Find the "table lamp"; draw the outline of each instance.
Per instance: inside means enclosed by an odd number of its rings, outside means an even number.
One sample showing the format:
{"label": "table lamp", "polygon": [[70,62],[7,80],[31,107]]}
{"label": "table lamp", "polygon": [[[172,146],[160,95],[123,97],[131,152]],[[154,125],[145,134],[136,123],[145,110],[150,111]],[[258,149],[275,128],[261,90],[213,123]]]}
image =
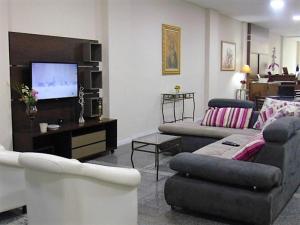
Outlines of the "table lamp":
{"label": "table lamp", "polygon": [[241,81],[241,86],[242,84],[241,88],[244,89],[246,86],[247,74],[252,72],[252,71],[249,65],[244,65],[241,70],[241,73],[244,73],[244,79],[245,80]]}
{"label": "table lamp", "polygon": [[241,73],[247,74],[252,72],[252,71],[249,65],[244,65],[241,70]]}

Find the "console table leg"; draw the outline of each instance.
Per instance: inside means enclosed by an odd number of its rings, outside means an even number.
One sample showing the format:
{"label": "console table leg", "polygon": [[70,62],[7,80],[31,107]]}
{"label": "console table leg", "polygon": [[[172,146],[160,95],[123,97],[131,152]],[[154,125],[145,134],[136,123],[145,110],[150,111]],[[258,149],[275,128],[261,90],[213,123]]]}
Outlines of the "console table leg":
{"label": "console table leg", "polygon": [[193,95],[193,120],[194,122],[195,109],[195,102],[194,93]]}
{"label": "console table leg", "polygon": [[174,118],[174,122],[176,123],[177,122],[176,115],[176,100],[174,96],[173,108]]}
{"label": "console table leg", "polygon": [[155,151],[155,157],[156,171],[156,179],[158,182],[158,178],[159,164],[159,150],[158,146],[154,147],[156,148]]}
{"label": "console table leg", "polygon": [[185,106],[184,102],[185,104],[185,97],[183,97],[182,102],[183,106],[182,113],[182,121],[184,121],[184,116]]}
{"label": "console table leg", "polygon": [[165,105],[164,101],[164,97],[163,96],[162,105],[162,115],[163,123],[165,123],[164,109],[164,103]]}
{"label": "console table leg", "polygon": [[132,146],[131,159],[132,167],[134,168],[133,156],[134,150],[134,144],[132,141]]}

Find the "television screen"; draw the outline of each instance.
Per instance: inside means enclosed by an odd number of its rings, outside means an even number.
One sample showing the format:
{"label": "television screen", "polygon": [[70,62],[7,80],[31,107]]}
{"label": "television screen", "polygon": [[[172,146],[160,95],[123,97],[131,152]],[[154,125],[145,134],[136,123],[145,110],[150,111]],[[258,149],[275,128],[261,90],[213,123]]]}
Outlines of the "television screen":
{"label": "television screen", "polygon": [[76,97],[78,92],[77,81],[78,78],[77,73],[77,63],[53,63],[31,62],[32,88],[38,92],[38,99],[51,99],[71,97]]}

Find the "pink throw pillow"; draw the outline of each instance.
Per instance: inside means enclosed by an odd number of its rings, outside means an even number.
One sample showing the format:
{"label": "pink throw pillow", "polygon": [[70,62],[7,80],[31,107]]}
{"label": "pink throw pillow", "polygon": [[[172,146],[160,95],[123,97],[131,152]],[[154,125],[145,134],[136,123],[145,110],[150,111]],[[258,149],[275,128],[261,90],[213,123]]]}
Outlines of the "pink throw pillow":
{"label": "pink throw pillow", "polygon": [[225,127],[230,128],[234,128],[243,129],[248,127],[253,110],[254,109],[248,108],[209,108],[206,112],[206,113],[203,120],[202,119],[201,125],[206,126]]}
{"label": "pink throw pillow", "polygon": [[256,135],[253,140],[244,147],[233,156],[232,159],[244,161],[248,161],[249,160],[257,153],[262,149],[265,144],[265,141],[261,132],[260,134]]}

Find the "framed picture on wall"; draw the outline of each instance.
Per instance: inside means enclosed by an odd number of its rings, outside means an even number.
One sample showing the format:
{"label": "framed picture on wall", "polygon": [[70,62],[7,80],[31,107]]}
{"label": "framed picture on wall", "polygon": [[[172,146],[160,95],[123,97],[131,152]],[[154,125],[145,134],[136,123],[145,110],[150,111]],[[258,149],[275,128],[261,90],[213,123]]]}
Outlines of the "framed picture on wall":
{"label": "framed picture on wall", "polygon": [[180,47],[181,35],[181,29],[180,27],[163,24],[162,27],[162,74],[165,75],[171,75],[180,74],[180,51],[181,45]]}
{"label": "framed picture on wall", "polygon": [[236,43],[223,41],[221,43],[221,71],[235,71],[236,69]]}

